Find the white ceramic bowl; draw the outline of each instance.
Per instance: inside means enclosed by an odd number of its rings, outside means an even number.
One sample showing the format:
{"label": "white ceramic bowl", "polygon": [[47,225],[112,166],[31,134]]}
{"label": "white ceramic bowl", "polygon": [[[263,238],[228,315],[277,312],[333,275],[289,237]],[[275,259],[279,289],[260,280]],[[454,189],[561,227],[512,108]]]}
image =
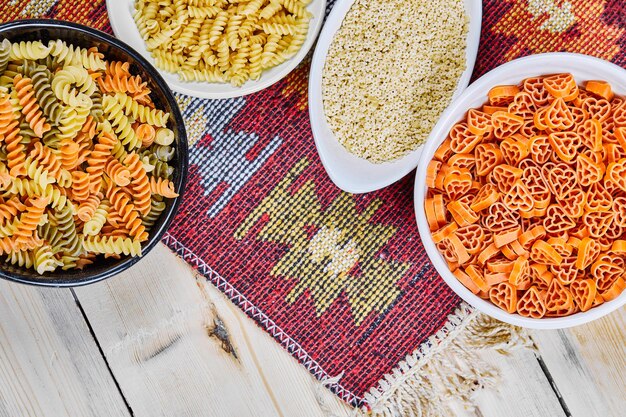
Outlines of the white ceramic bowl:
{"label": "white ceramic bowl", "polygon": [[508,313],[475,295],[457,280],[436,248],[425,216],[424,201],[427,188],[425,184],[427,167],[439,145],[444,141],[452,126],[463,119],[468,109],[479,107],[487,101],[487,93],[493,86],[503,84],[519,84],[523,79],[534,76],[565,72],[573,74],[578,84],[588,80],[607,80],[618,95],[626,95],[626,71],[618,66],[603,60],[585,55],[565,53],[547,53],[518,59],[505,64],[489,72],[469,86],[461,96],[452,103],[440,118],[423,149],[416,175],[414,194],[415,211],[419,232],[427,253],[436,269],[448,285],[464,300],[482,312],[507,323],[530,328],[543,329],[565,328],[586,323],[599,318],[626,304],[626,290],[617,298],[585,312],[581,312],[567,317],[534,319]]}
{"label": "white ceramic bowl", "polygon": [[[313,16],[309,24],[309,29],[305,43],[295,56],[280,65],[263,72],[259,80],[246,82],[242,87],[236,87],[226,83],[190,82],[183,82],[179,80],[177,75],[157,68],[160,73],[173,91],[196,97],[214,99],[229,98],[242,96],[257,92],[274,84],[290,73],[305,57],[312,46],[322,25],[325,14],[326,0],[313,0],[307,7]],[[155,61],[147,50],[132,16],[134,0],[106,0],[107,10],[111,26],[115,35],[133,48],[154,65]]]}
{"label": "white ceramic bowl", "polygon": [[[385,163],[374,163],[350,153],[339,143],[327,122],[323,108],[322,85],[322,75],[327,54],[335,34],[339,29],[354,0],[338,0],[328,18],[320,35],[313,57],[309,81],[309,110],[313,135],[320,158],[330,178],[342,190],[353,193],[364,193],[383,188],[399,180],[417,166],[421,152],[421,146],[398,160]],[[469,31],[467,37],[466,60],[466,68],[459,80],[453,99],[459,95],[467,86],[472,74],[479,43],[482,18],[482,2],[478,0],[465,0],[465,8],[469,18]]]}

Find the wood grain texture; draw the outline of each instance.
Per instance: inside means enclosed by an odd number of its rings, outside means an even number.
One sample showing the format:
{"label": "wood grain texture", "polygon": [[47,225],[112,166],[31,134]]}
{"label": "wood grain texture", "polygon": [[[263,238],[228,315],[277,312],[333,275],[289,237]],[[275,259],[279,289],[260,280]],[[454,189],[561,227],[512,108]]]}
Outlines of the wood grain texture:
{"label": "wood grain texture", "polygon": [[125,273],[99,284],[76,289],[76,294],[88,317],[108,361],[135,416],[218,416],[222,417],[273,416],[321,417],[326,415],[316,397],[337,416],[348,416],[349,408],[324,388],[292,357],[202,277],[196,277],[188,266],[160,244],[146,259]]}
{"label": "wood grain texture", "polygon": [[72,416],[117,416],[124,417],[130,415],[81,313],[70,291],[66,289],[41,289],[0,280],[0,416]]}
{"label": "wood grain texture", "polygon": [[626,308],[622,308],[597,321],[570,329],[557,331],[535,331],[532,336],[551,375],[573,417],[593,417],[622,416],[626,414]]}
{"label": "wood grain texture", "polygon": [[494,351],[483,351],[479,355],[481,359],[499,369],[500,373],[496,388],[478,391],[475,395],[476,410],[463,410],[456,404],[454,409],[458,417],[549,417],[562,417],[566,416],[556,396],[542,370],[533,351],[528,349],[514,350],[510,355],[503,355]]}

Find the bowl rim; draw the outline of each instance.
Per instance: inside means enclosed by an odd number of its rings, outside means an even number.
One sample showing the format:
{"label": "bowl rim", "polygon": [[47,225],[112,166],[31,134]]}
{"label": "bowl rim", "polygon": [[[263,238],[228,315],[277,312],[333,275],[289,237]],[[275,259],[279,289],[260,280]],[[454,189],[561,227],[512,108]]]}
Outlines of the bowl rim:
{"label": "bowl rim", "polygon": [[102,31],[80,24],[63,20],[47,19],[22,19],[0,24],[0,37],[9,29],[22,29],[26,28],[41,29],[54,29],[63,28],[77,31],[87,35],[96,40],[114,46],[128,54],[145,71],[160,90],[172,109],[171,115],[174,119],[174,129],[178,132],[180,152],[176,155],[179,160],[180,175],[175,186],[180,195],[174,199],[169,211],[162,213],[167,218],[158,229],[151,231],[149,239],[142,247],[142,256],[127,257],[109,269],[97,273],[89,274],[88,268],[84,271],[89,275],[85,278],[69,279],[42,276],[35,279],[12,274],[5,271],[4,262],[0,263],[0,278],[19,283],[45,287],[76,287],[95,283],[111,277],[131,267],[145,257],[161,239],[166,232],[175,216],[182,201],[188,176],[188,141],[184,121],[176,100],[168,85],[155,68],[140,54],[124,42]]}
{"label": "bowl rim", "polygon": [[[484,97],[489,88],[498,84],[497,78],[518,68],[532,68],[534,64],[554,64],[555,70],[551,73],[558,73],[560,66],[575,63],[588,66],[601,66],[598,77],[608,73],[626,80],[626,69],[602,59],[583,54],[563,52],[552,52],[532,55],[516,59],[501,65],[488,72],[472,83],[448,108],[441,116],[424,148],[416,173],[414,188],[414,210],[420,236],[430,260],[440,276],[459,297],[483,313],[510,324],[536,329],[562,329],[590,322],[604,316],[626,304],[626,291],[617,298],[585,312],[581,312],[565,317],[536,319],[524,317],[517,314],[510,314],[475,295],[456,279],[436,248],[426,219],[423,206],[426,188],[425,184],[427,167],[435,150],[443,141],[452,125],[460,120],[453,115],[459,111],[462,104],[471,97]],[[576,76],[575,70],[569,70]],[[468,109],[463,109],[463,115]],[[516,82],[522,82],[522,78]]]}
{"label": "bowl rim", "polygon": [[[321,10],[320,15],[314,15],[307,33],[305,41],[298,52],[286,61],[275,67],[280,69],[265,79],[249,80],[240,87],[231,86],[227,91],[215,92],[207,91],[206,88],[219,83],[199,82],[171,82],[166,81],[172,90],[182,94],[205,99],[225,99],[243,97],[263,90],[279,82],[287,76],[305,59],[316,40],[324,21],[324,16],[327,5],[327,0],[314,0],[321,4],[315,6]],[[116,36],[123,36],[128,30],[118,17],[117,9],[127,9],[128,4],[132,5],[132,1],[124,0],[123,4],[118,0],[106,0],[106,5],[111,27]],[[127,11],[134,26],[129,30],[139,32],[132,17],[132,11]],[[151,60],[150,53],[146,48],[146,53],[141,55]],[[199,85],[205,88],[201,90],[193,87]],[[156,69],[164,74],[170,74],[163,70]],[[306,6],[308,10],[313,2]],[[140,37],[141,42],[145,43]]]}
{"label": "bowl rim", "polygon": [[[428,140],[428,136],[417,148],[398,159],[381,163],[375,163],[350,153],[340,143],[327,122],[324,108],[322,87],[323,79],[323,72],[329,50],[337,33],[341,28],[344,20],[356,0],[342,0],[336,2],[328,16],[319,36],[312,58],[308,86],[308,99],[309,115],[312,133],[318,155],[327,174],[333,183],[341,190],[355,194],[372,192],[386,187],[398,181],[413,170],[419,162],[424,143]],[[465,56],[466,68],[460,76],[451,99],[450,104],[468,87],[476,61],[480,42],[483,8],[481,0],[463,0],[463,6],[469,19]],[[338,167],[343,163],[359,166],[354,176],[350,177],[340,173]],[[348,160],[333,162],[332,153],[340,152]],[[364,182],[361,178],[368,178]],[[360,180],[354,181],[357,176]]]}

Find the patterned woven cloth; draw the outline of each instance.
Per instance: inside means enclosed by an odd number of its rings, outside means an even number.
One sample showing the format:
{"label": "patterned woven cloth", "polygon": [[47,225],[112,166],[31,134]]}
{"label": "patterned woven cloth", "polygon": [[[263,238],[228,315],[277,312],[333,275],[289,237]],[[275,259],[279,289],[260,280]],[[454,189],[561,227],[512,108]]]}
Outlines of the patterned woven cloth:
{"label": "patterned woven cloth", "polygon": [[[466,308],[431,267],[420,241],[414,219],[412,200],[413,174],[386,189],[365,195],[352,195],[341,192],[329,180],[316,153],[309,124],[307,104],[308,61],[276,85],[251,96],[227,100],[203,100],[179,95],[179,103],[186,121],[191,146],[189,183],[181,210],[164,242],[202,273],[319,379],[334,379],[329,388],[348,403],[367,408],[373,392],[385,392],[412,363],[403,361],[415,352],[426,354],[438,340],[431,337],[444,329],[446,334],[467,319]],[[511,59],[530,54],[551,51],[573,51],[597,56],[626,66],[626,2],[622,0],[485,0],[482,34],[474,78]],[[47,17],[75,21],[110,32],[104,0],[4,0],[0,12],[0,21],[31,17]]]}

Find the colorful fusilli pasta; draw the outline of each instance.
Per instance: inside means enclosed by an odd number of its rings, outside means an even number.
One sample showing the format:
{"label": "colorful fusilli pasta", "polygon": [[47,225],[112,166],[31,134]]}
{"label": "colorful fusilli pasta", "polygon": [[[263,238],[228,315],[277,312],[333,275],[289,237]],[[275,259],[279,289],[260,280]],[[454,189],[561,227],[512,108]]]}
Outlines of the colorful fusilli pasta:
{"label": "colorful fusilli pasta", "polygon": [[[148,239],[148,233],[168,205],[163,199],[179,196],[171,183],[174,133],[168,126],[169,114],[154,107],[146,81],[131,73],[129,62],[109,61],[95,48],[82,48],[56,39],[46,44],[36,41],[11,43],[8,39],[0,39],[0,255],[5,255],[5,262],[15,267],[32,268],[41,275],[58,269],[81,269],[94,262],[98,257],[140,256],[142,243]],[[194,42],[210,9],[197,5],[195,23],[177,43],[179,50],[183,51]],[[151,25],[147,32],[156,33]]]}

